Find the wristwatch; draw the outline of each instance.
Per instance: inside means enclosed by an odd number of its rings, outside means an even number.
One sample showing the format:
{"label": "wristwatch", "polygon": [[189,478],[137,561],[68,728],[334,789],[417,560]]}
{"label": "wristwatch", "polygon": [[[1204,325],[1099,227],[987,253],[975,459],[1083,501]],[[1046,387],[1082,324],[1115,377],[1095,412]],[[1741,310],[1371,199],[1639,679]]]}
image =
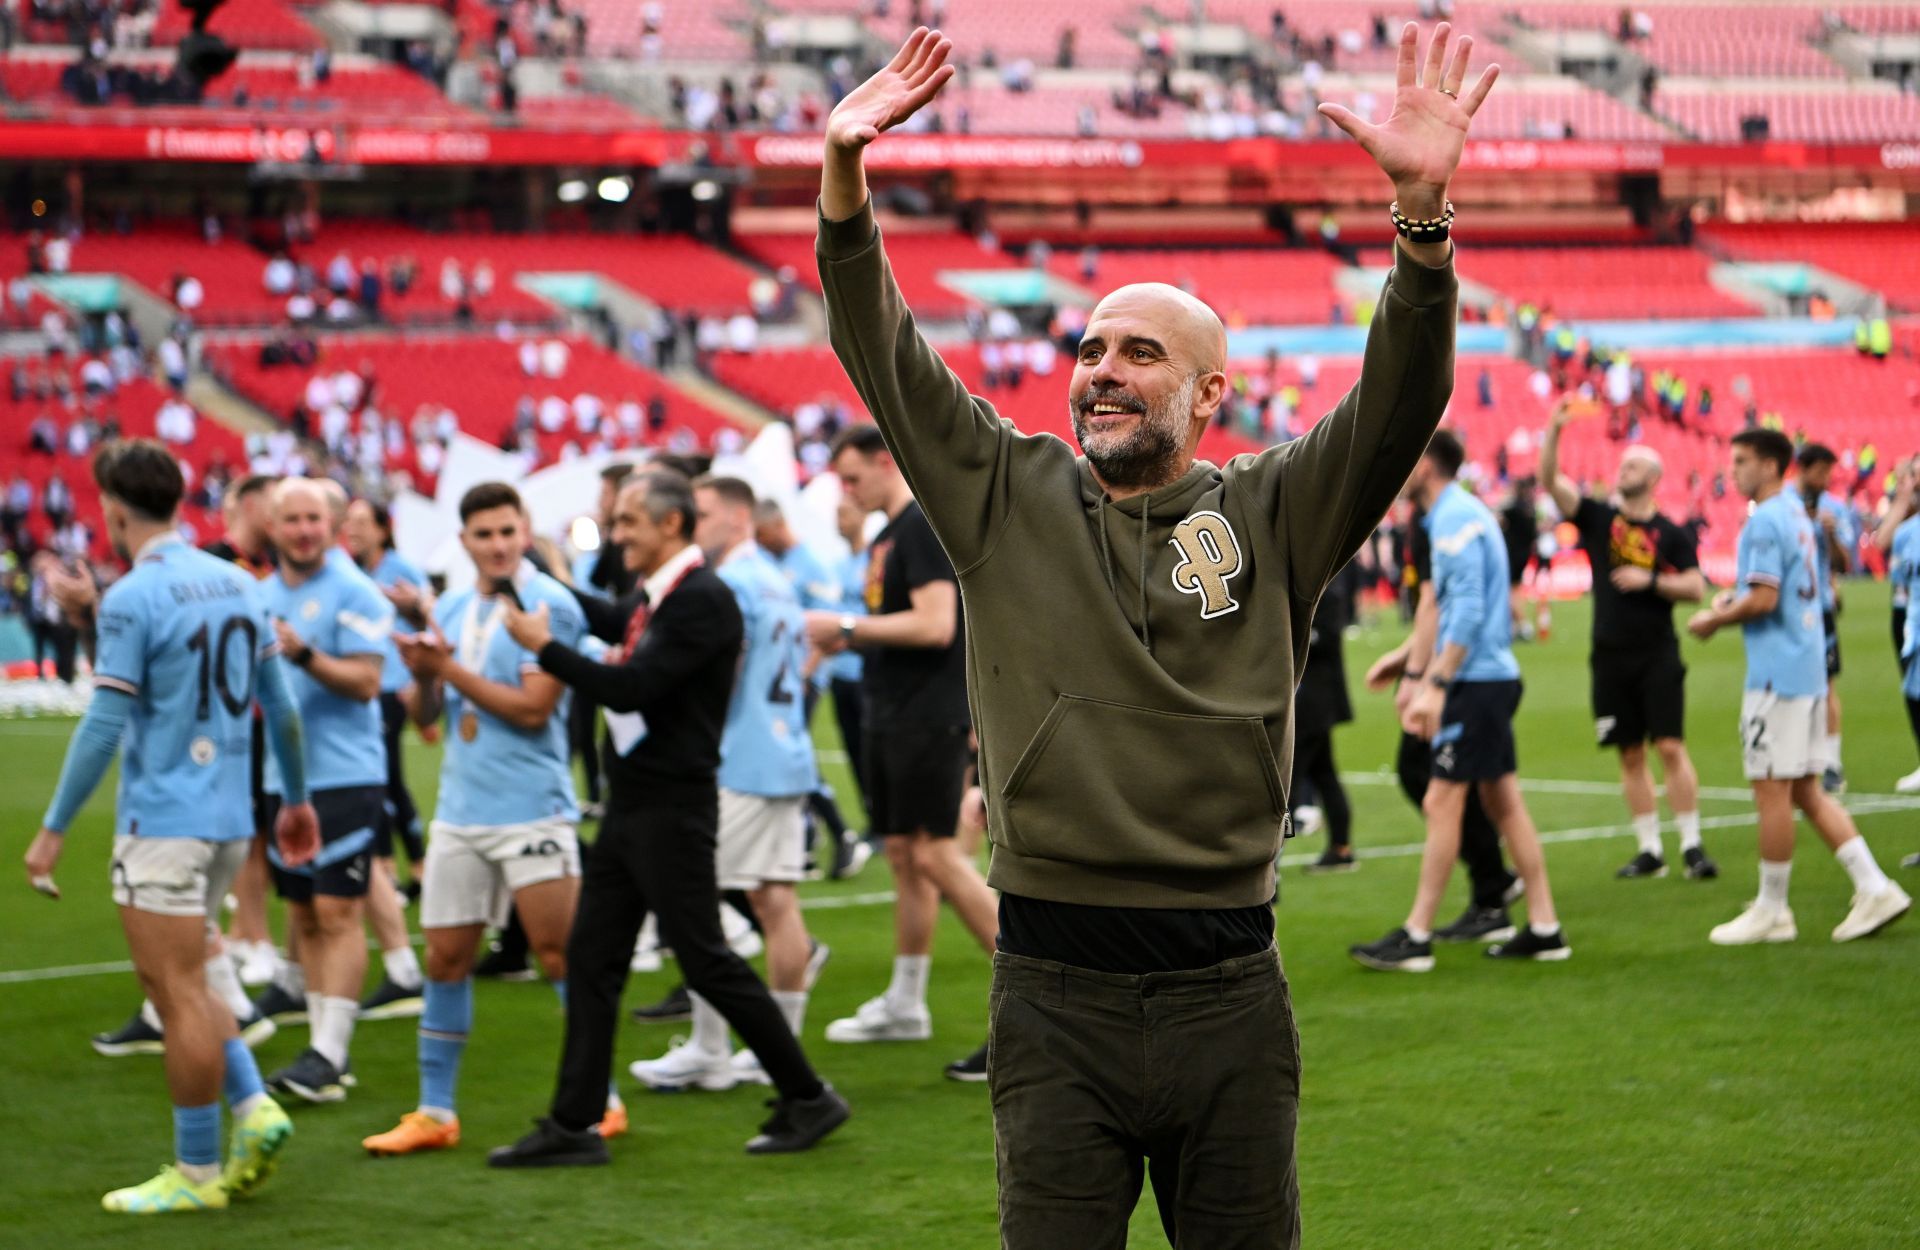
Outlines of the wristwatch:
{"label": "wristwatch", "polygon": [[839,619],[839,632],[843,644],[849,646],[853,645],[856,622],[856,617],[852,614],[843,614]]}
{"label": "wristwatch", "polygon": [[1433,673],[1426,677],[1427,682],[1438,689],[1444,690],[1449,688],[1452,683],[1452,679],[1441,674]]}

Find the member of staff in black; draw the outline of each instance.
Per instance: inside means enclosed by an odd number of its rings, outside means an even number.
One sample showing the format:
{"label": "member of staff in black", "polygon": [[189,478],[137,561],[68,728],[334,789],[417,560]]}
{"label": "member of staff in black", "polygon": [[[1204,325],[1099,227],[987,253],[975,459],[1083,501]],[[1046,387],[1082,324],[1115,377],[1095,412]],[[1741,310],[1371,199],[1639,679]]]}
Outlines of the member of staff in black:
{"label": "member of staff in black", "polygon": [[581,595],[593,633],[618,646],[599,664],[552,640],[544,606],[530,613],[507,608],[506,629],[547,671],[578,690],[589,691],[608,712],[608,802],[594,851],[584,870],[579,905],[568,946],[567,1025],[557,1088],[549,1111],[522,1140],[490,1153],[494,1167],[576,1166],[608,1163],[607,1147],[595,1130],[605,1106],[619,1005],[638,931],[650,910],[657,915],[662,942],[673,949],[690,987],[715,1005],[760,1060],[778,1092],[771,1116],[745,1148],[756,1155],[808,1149],[848,1119],[848,1104],[816,1075],[764,984],[727,945],[720,926],[715,854],[718,817],[717,772],[723,726],[743,643],[743,622],[734,596],[691,543],[695,505],[687,478],[656,470],[636,475],[619,491],[612,532],[643,580],[637,592],[617,602]]}

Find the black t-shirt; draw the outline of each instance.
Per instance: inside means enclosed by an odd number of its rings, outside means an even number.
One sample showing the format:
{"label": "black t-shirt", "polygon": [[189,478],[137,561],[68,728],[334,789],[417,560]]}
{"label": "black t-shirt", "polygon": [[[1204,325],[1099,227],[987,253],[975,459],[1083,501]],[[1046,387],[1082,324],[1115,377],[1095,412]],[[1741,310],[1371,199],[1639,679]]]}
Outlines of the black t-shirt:
{"label": "black t-shirt", "polygon": [[1411,576],[1406,579],[1408,589],[1416,591],[1432,579],[1430,538],[1424,524],[1424,511],[1416,508],[1412,513],[1407,526],[1407,567],[1412,570]]}
{"label": "black t-shirt", "polygon": [[202,545],[201,550],[239,566],[257,579],[263,580],[272,575],[277,565],[276,555],[272,548],[267,546],[259,556],[247,556],[224,537]]}
{"label": "black t-shirt", "polygon": [[1115,908],[1040,900],[1008,893],[1000,898],[998,950],[1009,954],[1049,960],[1078,968],[1127,975],[1195,970],[1266,950],[1273,945],[1274,915],[1272,903],[1243,908],[1210,910]]}
{"label": "black t-shirt", "polygon": [[1517,576],[1535,554],[1535,547],[1538,537],[1538,522],[1532,499],[1515,499],[1502,510],[1501,520],[1511,573]]}
{"label": "black t-shirt", "polygon": [[1698,568],[1697,544],[1687,530],[1658,512],[1645,521],[1632,521],[1611,504],[1583,497],[1573,519],[1592,569],[1595,606],[1593,640],[1596,646],[1621,649],[1678,646],[1672,618],[1672,604],[1652,587],[1628,593],[1617,589],[1610,580],[1613,569],[1630,566],[1648,569],[1656,575]]}
{"label": "black t-shirt", "polygon": [[938,580],[956,584],[955,636],[947,648],[876,647],[865,651],[864,688],[869,726],[885,727],[903,724],[950,726],[969,724],[963,636],[956,574],[917,501],[903,509],[876,538],[869,549],[866,605],[871,615],[884,615],[911,610],[911,592]]}

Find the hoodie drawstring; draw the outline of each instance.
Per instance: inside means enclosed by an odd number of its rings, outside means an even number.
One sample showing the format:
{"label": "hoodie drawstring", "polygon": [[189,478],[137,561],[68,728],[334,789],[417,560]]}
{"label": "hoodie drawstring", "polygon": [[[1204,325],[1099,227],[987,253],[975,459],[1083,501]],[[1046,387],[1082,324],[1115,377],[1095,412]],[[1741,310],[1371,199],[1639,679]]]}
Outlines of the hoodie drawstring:
{"label": "hoodie drawstring", "polygon": [[[1151,498],[1150,493],[1142,499],[1143,507],[1140,520],[1139,564],[1139,594],[1140,638],[1151,655],[1152,647],[1147,586],[1150,550],[1149,531],[1149,517]],[[1111,544],[1106,525],[1107,497],[1103,491],[1096,503],[1096,522],[1100,535],[1102,566],[1110,595],[1117,596],[1117,580],[1113,563]]]}
{"label": "hoodie drawstring", "polygon": [[1110,595],[1116,594],[1116,577],[1113,569],[1110,543],[1106,528],[1105,515],[1107,503],[1106,496],[1102,492],[1096,504],[1096,524],[1100,535],[1103,570]]}
{"label": "hoodie drawstring", "polygon": [[1149,540],[1148,529],[1151,504],[1151,494],[1143,495],[1140,523],[1140,548],[1139,591],[1143,643],[1151,656],[1153,648],[1150,625],[1147,583],[1149,556]]}

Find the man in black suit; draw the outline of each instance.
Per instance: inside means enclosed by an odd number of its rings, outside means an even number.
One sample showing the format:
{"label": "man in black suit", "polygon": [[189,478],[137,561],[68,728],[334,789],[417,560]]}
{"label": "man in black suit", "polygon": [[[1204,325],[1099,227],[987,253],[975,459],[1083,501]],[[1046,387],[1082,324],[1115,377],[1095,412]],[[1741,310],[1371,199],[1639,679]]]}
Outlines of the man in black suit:
{"label": "man in black suit", "polygon": [[847,1102],[817,1077],[762,981],[727,947],[720,925],[715,855],[720,741],[743,642],[743,621],[734,596],[693,547],[694,500],[686,477],[655,470],[637,475],[619,491],[612,532],[643,580],[637,592],[617,602],[581,595],[591,631],[617,647],[599,664],[552,640],[545,606],[527,614],[508,606],[505,628],[536,657],[542,669],[594,697],[607,711],[609,801],[592,857],[587,863],[568,951],[567,1024],[558,1084],[549,1115],[517,1143],[491,1152],[492,1167],[603,1165],[610,1157],[596,1127],[604,1111],[619,1005],[639,927],[650,910],[658,916],[662,944],[671,946],[691,988],[717,1007],[759,1059],[779,1093],[772,1116],[745,1148],[755,1154],[806,1150],[846,1121]]}

